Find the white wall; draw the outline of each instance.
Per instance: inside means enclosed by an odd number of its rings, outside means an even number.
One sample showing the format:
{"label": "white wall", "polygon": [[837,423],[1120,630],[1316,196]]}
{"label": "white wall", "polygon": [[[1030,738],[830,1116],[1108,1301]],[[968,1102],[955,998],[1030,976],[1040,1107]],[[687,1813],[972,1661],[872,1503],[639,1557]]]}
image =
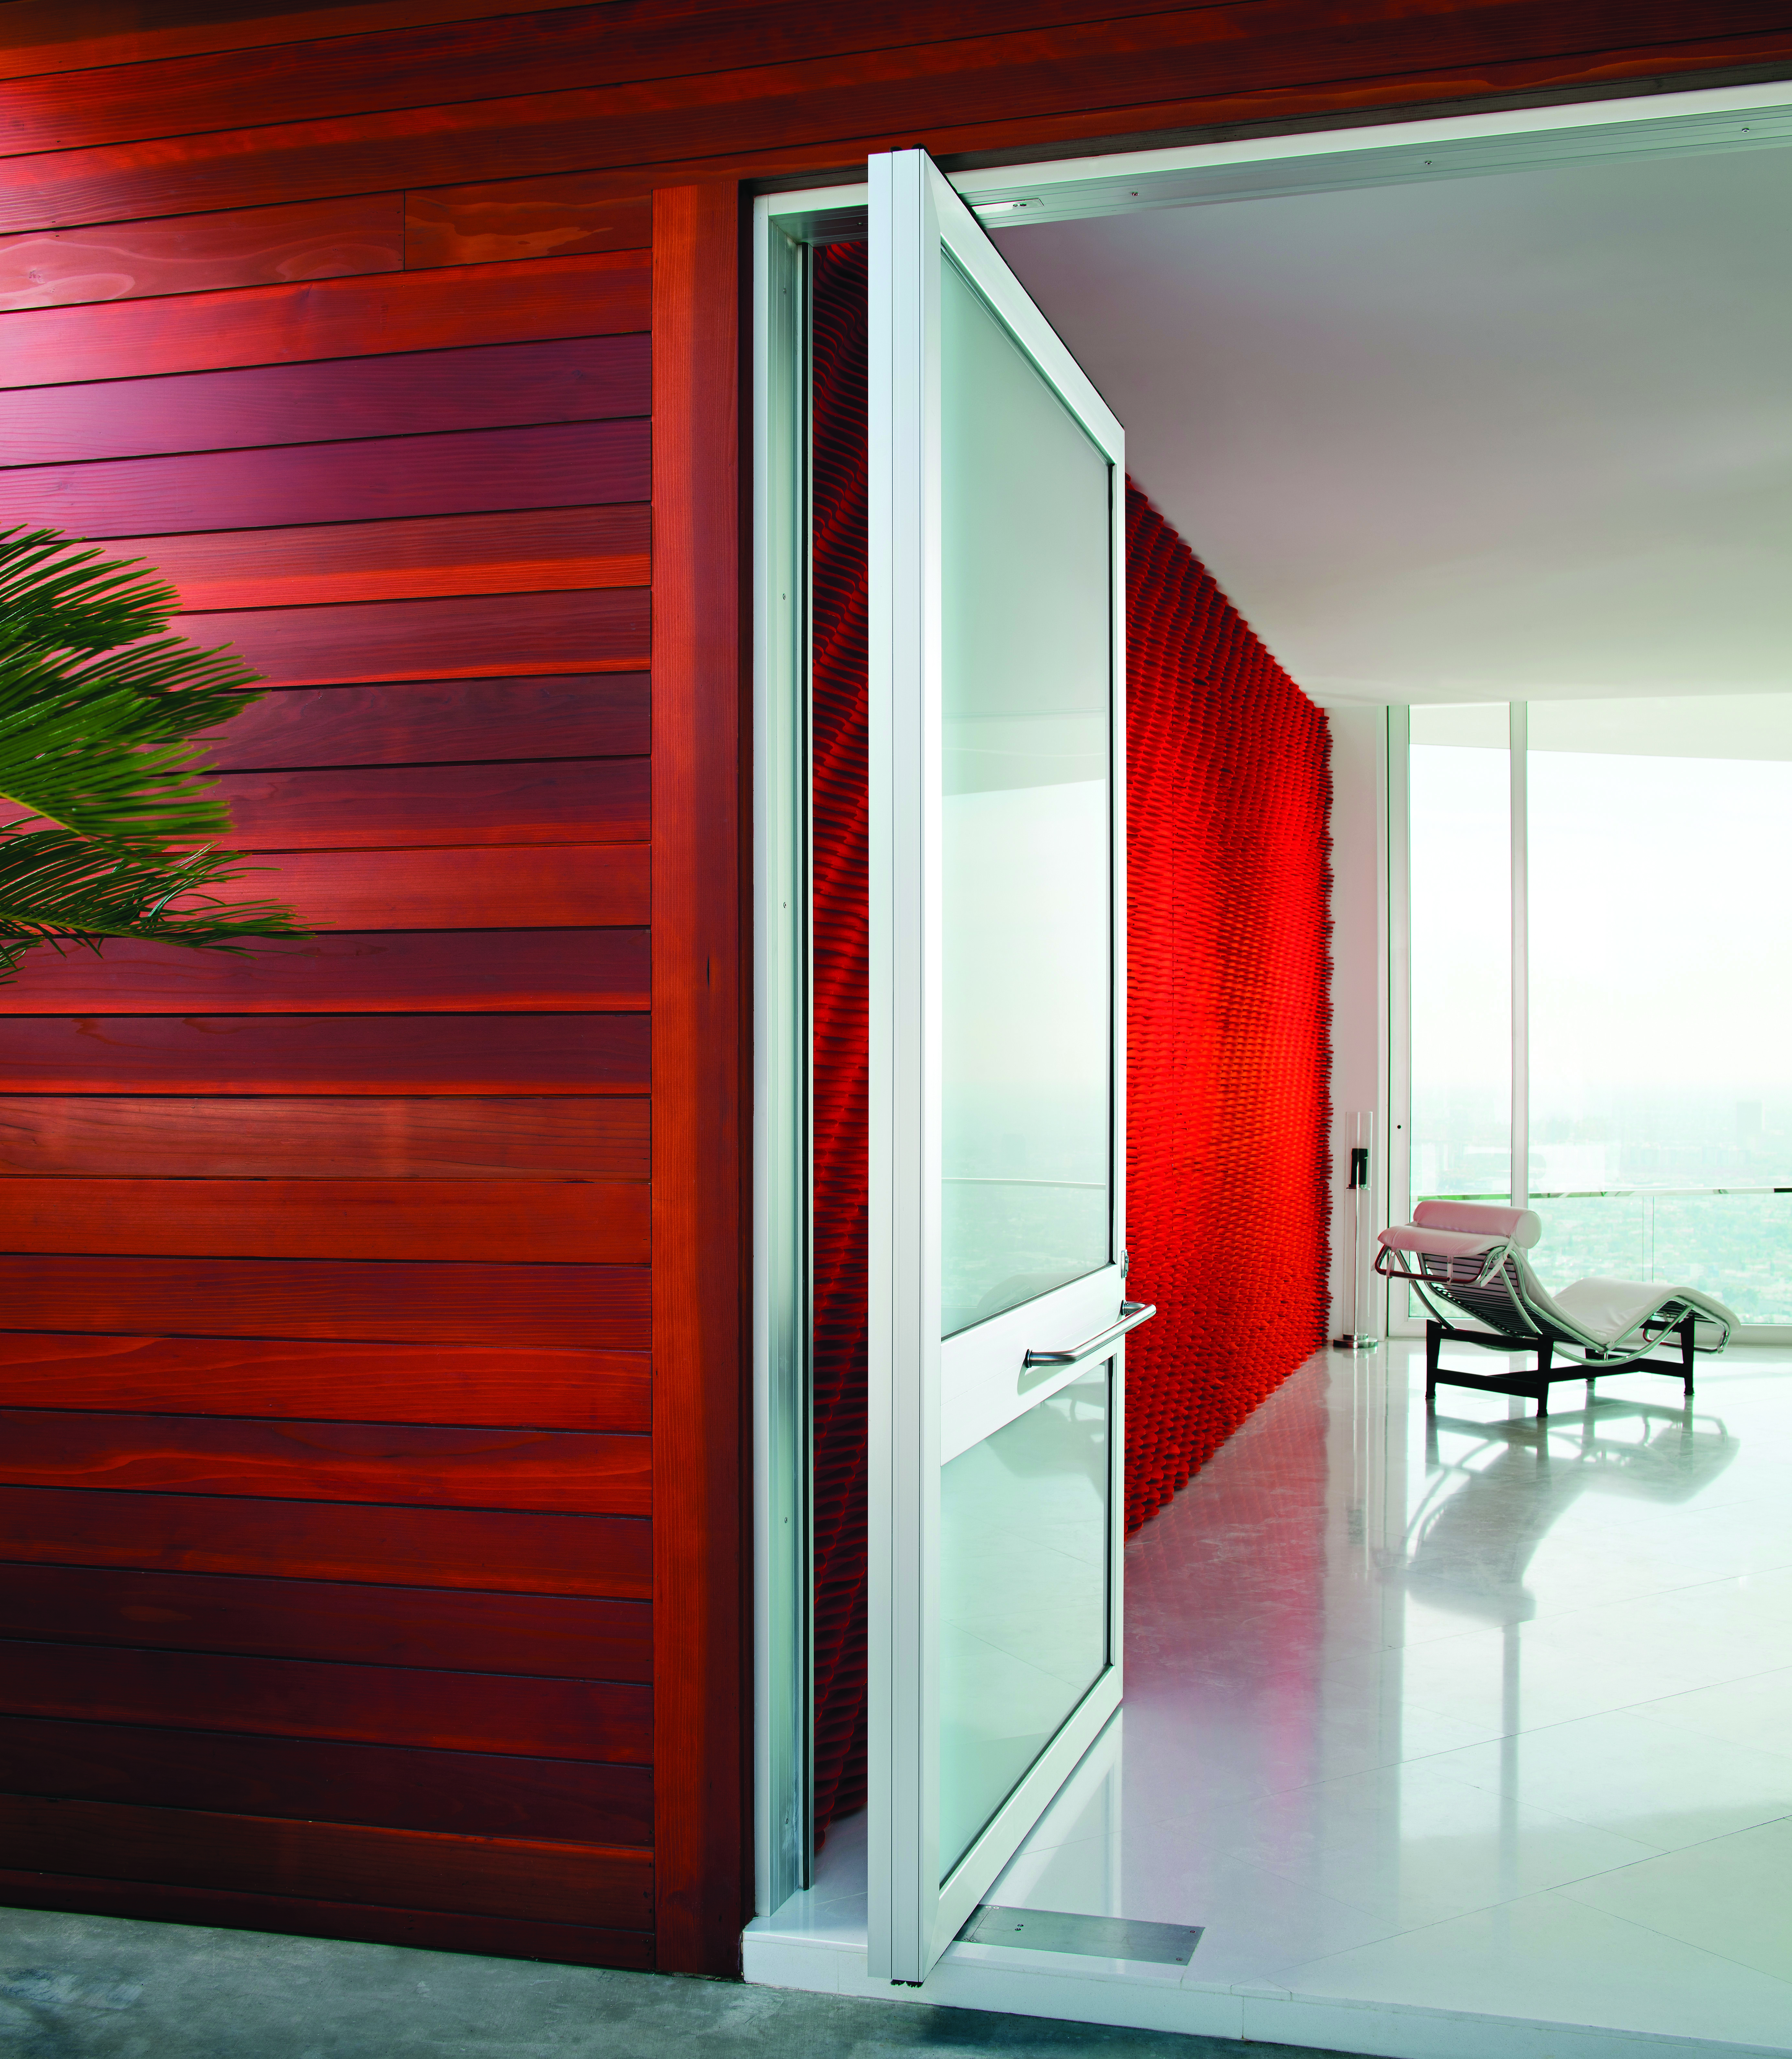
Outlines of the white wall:
{"label": "white wall", "polygon": [[[1388,978],[1386,806],[1388,711],[1384,707],[1344,705],[1326,709],[1332,743],[1332,1202],[1331,1336],[1342,1328],[1345,1256],[1348,1249],[1347,1116],[1352,1110],[1372,1110],[1376,1119],[1373,1204],[1376,1229],[1388,1222]],[[1384,1332],[1383,1293],[1365,1325],[1372,1335]]]}

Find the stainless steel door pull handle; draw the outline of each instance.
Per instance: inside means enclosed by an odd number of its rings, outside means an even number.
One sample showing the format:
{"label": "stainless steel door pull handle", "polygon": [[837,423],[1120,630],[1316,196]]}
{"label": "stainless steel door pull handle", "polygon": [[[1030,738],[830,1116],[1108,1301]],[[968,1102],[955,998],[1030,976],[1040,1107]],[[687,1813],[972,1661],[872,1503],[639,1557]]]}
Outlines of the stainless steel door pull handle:
{"label": "stainless steel door pull handle", "polygon": [[1060,1368],[1073,1366],[1106,1350],[1129,1332],[1155,1316],[1157,1305],[1122,1300],[1117,1321],[1079,1345],[1069,1349],[1052,1351],[1027,1350],[1023,1360],[1023,1369],[1050,1367]]}

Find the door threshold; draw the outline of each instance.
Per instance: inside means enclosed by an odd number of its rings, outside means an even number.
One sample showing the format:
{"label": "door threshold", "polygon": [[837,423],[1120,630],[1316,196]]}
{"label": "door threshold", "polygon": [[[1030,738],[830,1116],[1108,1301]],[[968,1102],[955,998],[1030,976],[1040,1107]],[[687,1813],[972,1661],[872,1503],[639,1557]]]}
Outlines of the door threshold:
{"label": "door threshold", "polygon": [[862,1850],[855,1871],[846,1854],[815,1887],[792,1896],[774,1916],[755,1918],[743,1934],[743,1976],[749,1984],[898,2003],[914,2002],[1109,2026],[1215,2037],[1392,2059],[1786,2059],[1792,2045],[1762,2046],[1412,2005],[1303,1994],[1266,1984],[1229,1985],[1202,1981],[1189,1965],[1091,1957],[959,1940],[950,1945],[920,1986],[898,1985],[868,1978]]}

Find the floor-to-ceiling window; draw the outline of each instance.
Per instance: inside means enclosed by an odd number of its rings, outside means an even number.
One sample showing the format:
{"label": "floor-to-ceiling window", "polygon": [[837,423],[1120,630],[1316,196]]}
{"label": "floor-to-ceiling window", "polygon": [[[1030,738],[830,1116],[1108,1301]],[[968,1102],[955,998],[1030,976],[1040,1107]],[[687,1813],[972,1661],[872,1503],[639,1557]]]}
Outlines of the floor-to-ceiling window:
{"label": "floor-to-ceiling window", "polygon": [[1409,781],[1412,1187],[1414,1200],[1445,1194],[1503,1200],[1511,1190],[1512,1099],[1511,763],[1506,705],[1413,708],[1411,712]]}
{"label": "floor-to-ceiling window", "polygon": [[1506,706],[1412,709],[1408,731],[1411,1197],[1511,1197],[1539,1210],[1546,1228],[1535,1262],[1548,1286],[1591,1274],[1687,1282],[1719,1295],[1752,1324],[1792,1324],[1792,695],[1533,703],[1515,719]]}

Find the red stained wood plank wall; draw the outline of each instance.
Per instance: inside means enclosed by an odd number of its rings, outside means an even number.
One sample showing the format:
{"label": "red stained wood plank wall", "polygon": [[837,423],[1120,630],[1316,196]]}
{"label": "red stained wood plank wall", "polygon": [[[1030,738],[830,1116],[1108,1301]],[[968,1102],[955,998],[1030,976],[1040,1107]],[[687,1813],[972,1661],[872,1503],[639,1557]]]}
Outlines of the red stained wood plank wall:
{"label": "red stained wood plank wall", "polygon": [[177,584],[197,635],[237,643],[277,689],[217,743],[243,837],[317,934],[241,962],[140,949],[36,964],[0,998],[0,1900],[638,1965],[729,1970],[746,1905],[741,606],[739,233],[743,181],[844,170],[891,144],[1001,157],[1308,118],[1792,70],[1782,2],[1262,0],[1173,7],[1113,0],[622,1],[525,10],[494,1],[0,0],[0,520],[56,522],[149,559]]}

